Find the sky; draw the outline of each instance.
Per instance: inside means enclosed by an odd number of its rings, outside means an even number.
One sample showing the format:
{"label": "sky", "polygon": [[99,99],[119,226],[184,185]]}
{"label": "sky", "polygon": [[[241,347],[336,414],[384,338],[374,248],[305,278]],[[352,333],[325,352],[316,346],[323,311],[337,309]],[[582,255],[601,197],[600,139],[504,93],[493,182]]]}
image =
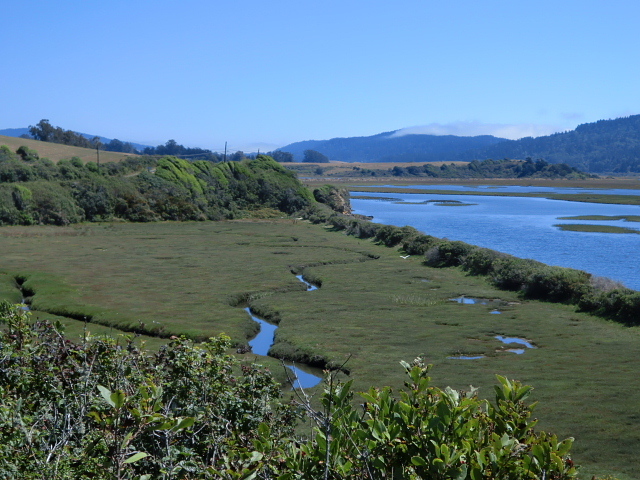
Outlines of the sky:
{"label": "sky", "polygon": [[400,0],[390,1],[366,0],[234,0],[75,0],[14,0],[3,4],[0,50],[4,70],[0,80],[0,129],[28,127],[44,119],[65,129],[156,146],[172,139],[183,145],[222,151],[227,141],[229,151],[269,151],[296,141],[372,135],[383,132],[471,135],[488,134],[509,138],[544,135],[573,129],[580,124],[640,113],[639,6],[638,0],[484,0]]}

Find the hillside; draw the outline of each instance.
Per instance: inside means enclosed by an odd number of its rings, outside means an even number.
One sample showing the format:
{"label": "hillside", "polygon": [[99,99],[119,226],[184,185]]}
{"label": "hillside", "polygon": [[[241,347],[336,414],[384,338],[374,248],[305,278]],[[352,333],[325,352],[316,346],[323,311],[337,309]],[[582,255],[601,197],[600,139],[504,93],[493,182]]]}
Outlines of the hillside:
{"label": "hillside", "polygon": [[306,149],[319,151],[333,161],[352,162],[396,162],[441,161],[443,155],[461,153],[468,150],[483,148],[506,140],[491,136],[462,137],[450,135],[443,136],[429,135],[397,135],[398,130],[365,137],[336,138],[328,140],[312,140],[293,143],[279,149],[293,154],[296,161],[302,161]]}
{"label": "hillside", "polygon": [[169,156],[158,159],[147,156],[130,157],[124,161],[98,165],[94,162],[83,163],[82,159],[60,160],[57,164],[37,156],[35,151],[13,153],[5,146],[0,146],[0,225],[21,225],[44,224],[66,225],[86,221],[109,221],[115,219],[142,222],[165,220],[216,220],[236,218],[264,208],[269,216],[281,212],[291,213],[313,203],[312,194],[299,183],[294,174],[269,157],[261,155],[254,160],[231,162],[188,161]]}
{"label": "hillside", "polygon": [[536,138],[529,137],[514,141],[508,141],[457,156],[456,160],[467,160],[491,158],[542,158],[551,163],[564,163],[588,172],[600,173],[626,174],[640,171],[640,114],[627,117],[579,125],[575,130]]}
{"label": "hillside", "polygon": [[530,157],[534,160],[541,159],[551,163],[565,163],[580,170],[592,173],[602,173],[622,175],[640,172],[640,114],[613,120],[603,120],[578,126],[575,130],[536,138],[528,137],[517,140],[509,140],[488,136],[469,137],[422,135],[393,136],[397,132],[388,132],[366,137],[336,138],[329,140],[313,140],[293,143],[279,149],[292,153],[297,161],[302,161],[304,149],[315,150],[329,157],[332,161],[355,162],[470,162],[474,160],[499,159],[509,158],[523,160]]}
{"label": "hillside", "polygon": [[[19,137],[26,135],[30,138],[34,138],[31,135],[30,128],[23,127],[25,128],[14,128],[0,129],[0,136]],[[73,132],[89,140],[98,137],[104,146],[115,140],[117,143],[120,140],[104,137],[100,135],[95,135],[79,132]],[[141,152],[145,149],[149,147],[149,145],[127,142],[133,147],[137,150]]]}
{"label": "hillside", "polygon": [[[64,159],[69,159],[76,157],[80,158],[84,163],[89,162],[97,162],[96,150],[34,140],[0,135],[0,145],[7,145],[12,151],[16,151],[20,146],[26,146],[31,149],[37,151],[41,158],[47,158],[53,162],[57,162]],[[100,151],[100,163],[114,162],[118,162],[134,155],[125,153]]]}

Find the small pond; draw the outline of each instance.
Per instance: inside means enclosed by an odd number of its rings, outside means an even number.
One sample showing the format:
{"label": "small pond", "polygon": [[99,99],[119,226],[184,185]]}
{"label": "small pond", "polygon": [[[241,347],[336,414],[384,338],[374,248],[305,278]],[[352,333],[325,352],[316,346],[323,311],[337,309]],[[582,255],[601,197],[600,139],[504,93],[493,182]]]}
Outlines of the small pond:
{"label": "small pond", "polygon": [[[505,344],[515,344],[524,346],[531,349],[536,348],[533,344],[524,339],[516,337],[506,337],[499,335],[494,337]],[[518,354],[523,354],[526,350],[521,348],[515,349],[509,349],[506,351]]]}

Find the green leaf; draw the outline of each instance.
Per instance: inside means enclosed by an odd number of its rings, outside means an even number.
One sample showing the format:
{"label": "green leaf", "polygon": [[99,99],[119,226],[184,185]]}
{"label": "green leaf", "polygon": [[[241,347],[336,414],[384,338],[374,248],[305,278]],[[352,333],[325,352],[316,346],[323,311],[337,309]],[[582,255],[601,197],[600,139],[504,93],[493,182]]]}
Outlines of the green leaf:
{"label": "green leaf", "polygon": [[111,392],[105,387],[101,385],[96,386],[100,392],[102,397],[113,407],[115,407],[115,403],[111,398]]}
{"label": "green leaf", "polygon": [[454,478],[457,480],[463,480],[467,478],[468,465],[464,464],[460,466],[459,469],[457,476]]}
{"label": "green leaf", "polygon": [[148,456],[149,454],[145,452],[137,452],[130,457],[122,463],[128,464],[133,463],[139,460]]}
{"label": "green leaf", "polygon": [[253,451],[249,460],[252,462],[257,462],[261,461],[264,456],[261,452],[255,451],[254,452]]}
{"label": "green leaf", "polygon": [[411,463],[415,466],[427,466],[427,463],[425,459],[419,456],[413,456],[411,459]]}
{"label": "green leaf", "polygon": [[176,426],[171,429],[174,431],[176,431],[191,427],[195,422],[195,418],[193,417],[186,417],[181,420]]}
{"label": "green leaf", "polygon": [[113,402],[113,406],[117,409],[119,409],[124,405],[126,396],[125,397],[125,393],[121,390],[117,390],[111,394],[110,398]]}

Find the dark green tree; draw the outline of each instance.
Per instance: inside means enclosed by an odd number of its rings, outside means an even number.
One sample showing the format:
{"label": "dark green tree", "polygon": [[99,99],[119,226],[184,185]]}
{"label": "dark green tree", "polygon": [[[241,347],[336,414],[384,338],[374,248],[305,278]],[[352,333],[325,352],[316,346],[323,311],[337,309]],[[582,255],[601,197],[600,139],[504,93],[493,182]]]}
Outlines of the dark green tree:
{"label": "dark green tree", "polygon": [[308,149],[304,151],[304,157],[303,162],[310,163],[329,163],[330,161],[328,157],[321,153],[317,151]]}

